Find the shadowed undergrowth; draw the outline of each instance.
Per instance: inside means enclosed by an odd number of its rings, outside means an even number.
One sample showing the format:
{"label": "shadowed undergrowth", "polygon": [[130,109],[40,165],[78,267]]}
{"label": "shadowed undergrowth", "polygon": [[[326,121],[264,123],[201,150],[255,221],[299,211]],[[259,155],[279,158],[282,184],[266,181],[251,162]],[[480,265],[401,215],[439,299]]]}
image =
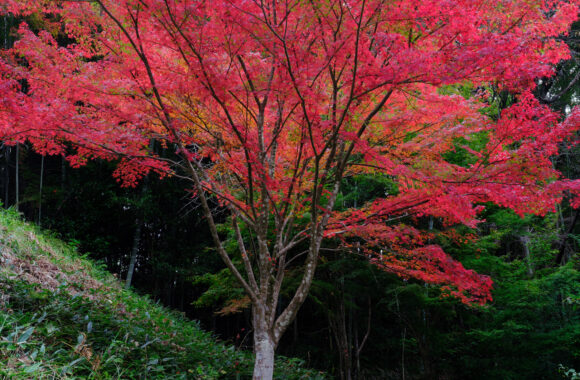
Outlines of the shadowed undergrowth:
{"label": "shadowed undergrowth", "polygon": [[[251,377],[253,361],[252,354],[217,341],[210,333],[202,331],[197,322],[186,320],[182,315],[167,310],[147,298],[125,290],[113,276],[91,261],[78,255],[70,246],[22,221],[14,211],[0,211],[0,378],[63,378],[104,379],[117,378],[230,379]],[[322,378],[321,374],[301,368],[302,362],[297,359],[280,358],[276,364],[276,379],[301,379]]]}

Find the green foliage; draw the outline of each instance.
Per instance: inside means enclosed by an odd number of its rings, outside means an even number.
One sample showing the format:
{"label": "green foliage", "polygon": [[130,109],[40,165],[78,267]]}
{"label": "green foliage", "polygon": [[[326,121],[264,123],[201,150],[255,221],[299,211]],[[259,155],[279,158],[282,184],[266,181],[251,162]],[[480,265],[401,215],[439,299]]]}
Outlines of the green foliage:
{"label": "green foliage", "polygon": [[444,153],[445,160],[451,163],[466,167],[476,163],[479,159],[469,151],[482,152],[489,140],[488,134],[485,131],[478,133],[472,135],[467,138],[466,137],[456,138],[454,141],[454,149]]}
{"label": "green foliage", "polygon": [[442,86],[438,89],[438,93],[442,95],[459,95],[467,99],[472,98],[474,90],[473,83],[465,82],[461,84],[446,85]]}
{"label": "green foliage", "polygon": [[559,367],[560,372],[567,378],[571,380],[580,380],[580,375],[579,373],[575,371],[575,369],[565,367],[561,365]]}
{"label": "green foliage", "polygon": [[[69,246],[20,221],[16,213],[11,210],[0,212],[0,305],[0,377],[19,379],[38,378],[78,378],[89,379],[146,378],[185,379],[250,378],[253,365],[252,355],[218,342],[208,333],[201,330],[198,323],[187,320],[180,314],[166,310],[149,299],[124,290],[113,277],[84,258],[80,258]],[[281,358],[276,362],[278,379],[300,379],[323,378],[319,373],[302,369],[303,364],[300,360]]]}
{"label": "green foliage", "polygon": [[[491,208],[484,217],[488,221],[482,225],[479,232],[481,238],[476,242],[459,246],[448,243],[446,249],[478,272],[490,274],[494,281],[494,301],[486,307],[476,311],[460,309],[453,319],[460,322],[459,326],[445,325],[439,326],[436,333],[431,333],[432,346],[436,348],[434,355],[440,358],[438,366],[440,372],[446,373],[455,378],[468,377],[478,379],[556,379],[561,378],[558,372],[559,365],[577,367],[580,362],[580,311],[578,301],[580,297],[580,274],[578,263],[573,261],[564,266],[555,265],[556,250],[552,249],[552,242],[556,241],[557,233],[553,215],[545,218],[531,217],[520,218],[511,212],[497,208]],[[525,257],[522,237],[527,237],[530,258]],[[441,315],[444,311],[430,306],[430,315]]]}
{"label": "green foliage", "polygon": [[399,192],[396,182],[388,176],[382,175],[356,175],[354,176],[345,178],[341,184],[341,191],[337,197],[335,209],[339,211],[352,207],[356,208],[360,207],[369,201],[378,197],[383,197],[387,194],[395,195]]}
{"label": "green foliage", "polygon": [[221,315],[233,314],[248,309],[250,305],[250,301],[246,294],[228,269],[221,269],[218,273],[206,273],[202,275],[193,277],[192,281],[194,285],[204,285],[208,288],[203,294],[192,303],[197,307],[208,307],[213,308],[221,306],[221,309],[215,313]]}

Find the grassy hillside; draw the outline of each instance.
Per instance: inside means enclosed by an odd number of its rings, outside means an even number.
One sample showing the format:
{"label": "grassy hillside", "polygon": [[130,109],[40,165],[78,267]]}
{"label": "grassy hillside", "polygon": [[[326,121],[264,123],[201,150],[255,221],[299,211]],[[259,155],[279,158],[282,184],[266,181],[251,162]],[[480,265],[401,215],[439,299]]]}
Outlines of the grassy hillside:
{"label": "grassy hillside", "polygon": [[[79,256],[73,248],[24,222],[13,211],[0,211],[0,378],[23,379],[33,378],[100,379],[132,378],[193,379],[241,379],[251,377],[253,355],[219,342],[209,333],[202,331],[199,325],[157,305],[149,299],[124,290],[116,278],[87,259]],[[303,369],[299,360],[282,358],[277,363],[276,379],[301,379],[322,378],[320,374]]]}

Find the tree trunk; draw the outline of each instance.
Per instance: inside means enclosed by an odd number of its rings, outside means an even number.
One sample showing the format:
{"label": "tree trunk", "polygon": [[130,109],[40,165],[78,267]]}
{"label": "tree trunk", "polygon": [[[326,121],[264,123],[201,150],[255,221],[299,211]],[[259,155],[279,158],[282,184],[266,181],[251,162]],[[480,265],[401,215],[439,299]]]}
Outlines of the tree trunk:
{"label": "tree trunk", "polygon": [[402,380],[405,380],[405,347],[406,331],[406,327],[404,327],[402,335],[402,341],[401,339],[402,344],[401,361],[401,368]]}
{"label": "tree trunk", "polygon": [[[130,262],[127,275],[125,286],[126,290],[130,288],[135,267],[136,263],[137,256],[141,240],[141,235],[142,229],[144,222],[144,217],[142,209],[143,205],[139,205],[137,211],[137,216],[135,221],[136,227],[134,234],[133,244],[131,252]],[[144,199],[146,194],[148,190],[149,176],[146,176],[142,185],[140,199]],[[152,148],[153,144],[154,143],[150,143]]]}
{"label": "tree trunk", "polygon": [[19,208],[19,157],[19,144],[16,144],[16,151],[15,172],[15,208],[18,212]]}
{"label": "tree trunk", "polygon": [[527,268],[527,273],[528,277],[533,277],[534,273],[532,265],[531,257],[529,247],[530,240],[529,233],[529,229],[530,228],[526,227],[526,235],[524,235],[520,236],[520,240],[523,246],[524,250],[525,260]]}
{"label": "tree trunk", "polygon": [[[556,263],[560,265],[564,265],[568,260],[571,256],[566,254],[566,242],[568,238],[572,233],[577,222],[579,218],[580,212],[576,210],[573,217],[569,227],[568,227],[566,231],[559,240],[557,245],[558,247],[558,253],[556,259]],[[562,228],[565,224],[562,220]]]}
{"label": "tree trunk", "polygon": [[142,222],[139,217],[136,220],[136,229],[134,235],[133,244],[131,252],[130,262],[126,279],[125,289],[129,289],[131,285],[133,275],[136,262],[137,254],[139,250],[140,241],[141,237]]}
{"label": "tree trunk", "polygon": [[4,170],[5,177],[4,182],[5,190],[4,201],[4,205],[5,207],[9,207],[10,200],[9,196],[10,192],[9,193],[10,185],[10,167],[11,165],[10,160],[11,148],[7,146],[5,146],[5,172]]}
{"label": "tree trunk", "polygon": [[63,191],[64,192],[66,184],[66,175],[67,177],[66,168],[67,164],[66,159],[64,153],[61,159],[61,191]]}
{"label": "tree trunk", "polygon": [[269,333],[260,325],[264,324],[264,321],[256,321],[259,317],[254,314],[254,342],[255,360],[253,376],[253,380],[269,380],[273,379],[274,363],[274,357],[275,345],[273,340]]}
{"label": "tree trunk", "polygon": [[44,164],[45,158],[44,154],[41,158],[40,180],[39,189],[39,198],[38,221],[38,225],[41,226],[42,220],[42,198],[43,186],[44,168]]}
{"label": "tree trunk", "polygon": [[351,350],[351,346],[349,343],[350,337],[347,328],[347,323],[346,308],[344,300],[344,293],[342,288],[341,290],[341,295],[337,297],[336,301],[337,305],[335,312],[330,312],[328,317],[330,330],[332,331],[334,336],[339,358],[339,364],[340,380],[352,380],[351,371],[352,365]]}

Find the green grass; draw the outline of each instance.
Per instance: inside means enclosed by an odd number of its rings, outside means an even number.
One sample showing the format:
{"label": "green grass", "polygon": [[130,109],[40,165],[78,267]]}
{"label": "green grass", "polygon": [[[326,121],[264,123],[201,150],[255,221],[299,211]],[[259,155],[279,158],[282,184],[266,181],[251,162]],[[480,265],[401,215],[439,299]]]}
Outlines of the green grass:
{"label": "green grass", "polygon": [[[181,314],[167,310],[147,298],[123,289],[117,279],[96,264],[81,256],[70,246],[29,224],[22,221],[15,212],[2,210],[0,214],[0,378],[21,379],[134,379],[243,379],[251,377],[253,362],[252,354],[217,341],[211,334],[202,330],[196,322],[185,319]],[[279,358],[276,363],[276,379],[304,379],[323,378],[323,374],[303,368],[303,363],[297,359]]]}

